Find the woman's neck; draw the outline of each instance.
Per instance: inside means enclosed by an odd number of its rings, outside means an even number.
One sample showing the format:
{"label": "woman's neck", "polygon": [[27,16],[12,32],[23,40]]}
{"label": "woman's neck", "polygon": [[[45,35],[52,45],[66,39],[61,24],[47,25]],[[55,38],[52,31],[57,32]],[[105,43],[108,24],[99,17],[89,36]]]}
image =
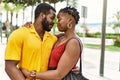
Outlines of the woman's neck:
{"label": "woman's neck", "polygon": [[76,36],[75,32],[72,30],[68,30],[70,31],[66,31],[64,36],[68,39],[69,39]]}

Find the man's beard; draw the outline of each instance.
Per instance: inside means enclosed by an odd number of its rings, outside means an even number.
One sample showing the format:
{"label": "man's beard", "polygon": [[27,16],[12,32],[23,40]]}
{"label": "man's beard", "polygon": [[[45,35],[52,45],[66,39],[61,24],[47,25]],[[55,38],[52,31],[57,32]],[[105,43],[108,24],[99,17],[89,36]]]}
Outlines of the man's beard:
{"label": "man's beard", "polygon": [[46,16],[42,21],[43,30],[47,31],[51,31],[50,27],[49,29],[49,24],[46,18]]}

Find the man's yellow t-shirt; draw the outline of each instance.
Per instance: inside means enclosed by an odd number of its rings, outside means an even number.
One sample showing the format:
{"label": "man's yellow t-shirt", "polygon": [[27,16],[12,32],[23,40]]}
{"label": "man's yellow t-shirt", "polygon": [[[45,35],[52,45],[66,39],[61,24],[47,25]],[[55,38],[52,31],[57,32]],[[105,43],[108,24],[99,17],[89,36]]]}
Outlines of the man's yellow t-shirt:
{"label": "man's yellow t-shirt", "polygon": [[18,67],[24,68],[29,70],[32,71],[30,70],[35,70],[39,72],[42,72],[47,70],[48,66],[49,59],[52,48],[57,39],[55,36],[48,32],[45,32],[43,40],[41,40],[39,36],[35,30],[33,25],[32,24],[32,28],[21,27],[21,28],[16,30],[13,32],[12,33],[9,38],[8,41],[5,52],[5,60],[16,60],[20,61],[18,65]]}

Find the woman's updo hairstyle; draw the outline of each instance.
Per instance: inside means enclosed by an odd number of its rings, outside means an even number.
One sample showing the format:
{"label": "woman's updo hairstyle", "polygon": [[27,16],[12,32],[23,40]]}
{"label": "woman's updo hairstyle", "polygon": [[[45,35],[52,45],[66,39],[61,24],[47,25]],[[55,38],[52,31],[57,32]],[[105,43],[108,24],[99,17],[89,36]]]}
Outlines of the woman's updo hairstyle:
{"label": "woman's updo hairstyle", "polygon": [[76,11],[78,10],[73,7],[69,7],[71,6],[60,9],[59,13],[62,12],[63,13],[67,13],[73,16],[76,22],[76,24],[77,24],[80,18],[79,13],[80,12]]}

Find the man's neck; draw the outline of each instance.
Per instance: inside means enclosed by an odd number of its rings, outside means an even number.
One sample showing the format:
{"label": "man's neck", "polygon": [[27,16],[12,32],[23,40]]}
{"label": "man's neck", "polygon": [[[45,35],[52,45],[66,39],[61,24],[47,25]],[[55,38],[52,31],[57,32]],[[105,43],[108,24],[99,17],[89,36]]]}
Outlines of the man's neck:
{"label": "man's neck", "polygon": [[43,30],[42,25],[40,25],[34,24],[35,28],[36,31],[41,39],[42,41],[44,36],[45,31]]}

